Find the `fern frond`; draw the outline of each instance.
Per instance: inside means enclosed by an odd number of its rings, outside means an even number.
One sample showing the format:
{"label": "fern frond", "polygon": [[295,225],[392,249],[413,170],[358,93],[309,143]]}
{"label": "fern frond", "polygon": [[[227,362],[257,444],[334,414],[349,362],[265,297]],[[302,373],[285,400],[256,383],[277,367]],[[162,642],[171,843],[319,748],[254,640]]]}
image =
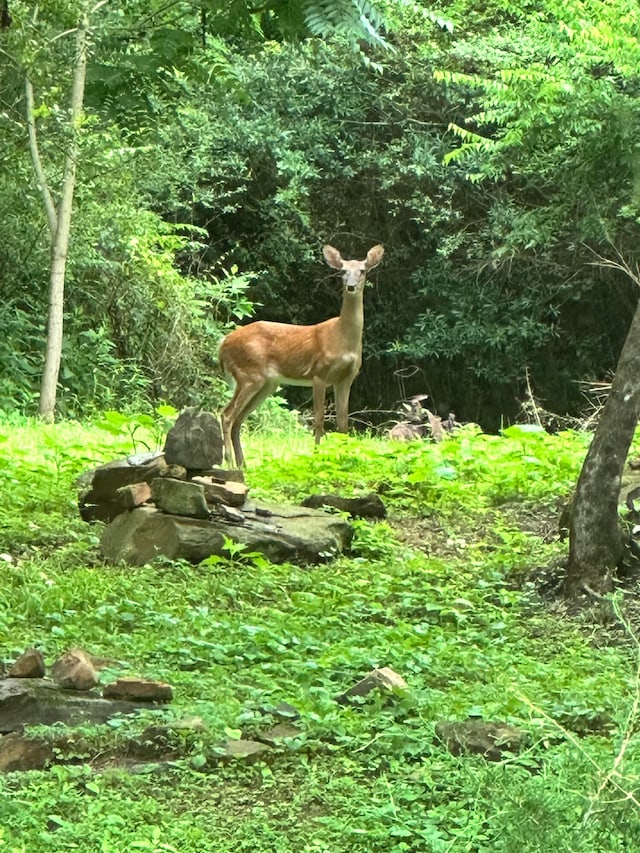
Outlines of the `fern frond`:
{"label": "fern frond", "polygon": [[307,28],[312,35],[323,38],[333,34],[340,34],[354,41],[361,39],[389,47],[381,33],[385,23],[383,14],[371,0],[302,0],[303,15]]}

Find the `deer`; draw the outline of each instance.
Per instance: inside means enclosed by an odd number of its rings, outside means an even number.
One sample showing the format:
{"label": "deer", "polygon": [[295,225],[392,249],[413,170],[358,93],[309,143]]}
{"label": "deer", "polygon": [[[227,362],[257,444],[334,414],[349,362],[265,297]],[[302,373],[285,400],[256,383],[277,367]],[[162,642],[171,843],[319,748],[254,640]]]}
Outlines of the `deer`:
{"label": "deer", "polygon": [[326,389],[333,385],[336,409],[337,431],[346,433],[348,429],[348,408],[351,386],[361,367],[364,318],[363,296],[367,273],[381,262],[384,252],[383,245],[376,245],[368,251],[365,260],[344,260],[338,250],[326,244],[321,251],[328,265],[341,273],[343,285],[342,305],[340,315],[314,325],[299,325],[268,321],[256,321],[236,329],[224,338],[219,349],[219,359],[225,374],[236,383],[232,398],[220,413],[226,463],[242,468],[245,462],[240,440],[240,429],[244,419],[282,384],[311,386],[313,391],[315,445],[319,444],[324,431]]}

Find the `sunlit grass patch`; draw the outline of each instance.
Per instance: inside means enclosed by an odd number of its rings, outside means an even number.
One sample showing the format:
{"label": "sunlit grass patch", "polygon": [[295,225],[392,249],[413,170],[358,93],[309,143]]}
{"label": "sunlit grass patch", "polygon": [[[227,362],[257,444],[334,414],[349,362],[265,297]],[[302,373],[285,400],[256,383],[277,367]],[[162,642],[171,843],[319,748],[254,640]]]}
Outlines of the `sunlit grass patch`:
{"label": "sunlit grass patch", "polygon": [[[142,567],[106,566],[97,549],[101,526],[78,521],[74,481],[80,470],[133,452],[131,435],[72,424],[1,425],[0,454],[9,466],[9,499],[3,504],[1,550],[12,559],[0,561],[0,655],[9,661],[28,645],[38,644],[49,661],[74,644],[110,661],[108,676],[131,674],[166,680],[175,688],[169,711],[153,713],[155,719],[201,716],[205,730],[185,738],[185,754],[176,765],[134,774],[104,766],[109,745],[140,733],[150,721],[133,719],[89,732],[77,765],[0,778],[1,842],[10,850],[37,853],[78,848],[94,853],[238,851],[440,851],[559,850],[609,853],[632,848],[640,820],[622,792],[635,789],[640,770],[627,717],[638,692],[633,642],[597,646],[583,624],[544,604],[529,581],[532,569],[559,557],[566,545],[528,522],[571,492],[589,437],[512,431],[504,436],[483,436],[470,428],[438,445],[425,442],[398,444],[379,437],[329,434],[317,448],[310,433],[247,431],[247,478],[251,496],[294,502],[313,492],[337,492],[346,496],[376,491],[387,504],[388,518],[381,522],[356,520],[353,551],[323,566],[276,565],[240,552],[224,560],[198,565],[160,560]],[[516,724],[530,736],[525,753],[492,765],[479,756],[451,756],[435,738],[435,723],[470,716]],[[229,732],[258,735],[268,710],[285,701],[298,710],[301,735],[267,764],[216,766],[209,759]],[[408,693],[392,697],[377,694],[346,708],[335,697],[378,666],[390,666],[408,682]],[[626,733],[632,742],[614,789],[597,792]]]}

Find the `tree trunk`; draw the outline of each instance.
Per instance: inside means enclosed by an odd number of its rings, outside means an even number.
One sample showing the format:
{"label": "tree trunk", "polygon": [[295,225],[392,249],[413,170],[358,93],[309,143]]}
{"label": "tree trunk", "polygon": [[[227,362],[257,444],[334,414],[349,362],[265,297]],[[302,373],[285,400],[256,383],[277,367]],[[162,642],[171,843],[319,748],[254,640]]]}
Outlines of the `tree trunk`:
{"label": "tree trunk", "polygon": [[77,138],[82,117],[87,59],[87,43],[88,15],[84,12],[76,30],[76,58],[71,99],[71,142],[66,156],[61,198],[56,212],[51,210],[51,195],[38,153],[33,114],[33,97],[30,82],[27,78],[27,105],[29,112],[30,145],[35,171],[41,186],[52,237],[46,354],[42,377],[39,404],[39,416],[46,420],[53,420],[57,394],[57,385],[60,367],[63,337],[64,297],[66,263],[69,240],[78,151]]}
{"label": "tree trunk", "polygon": [[576,596],[584,592],[586,588],[600,594],[611,590],[614,574],[623,556],[624,544],[618,517],[618,505],[622,474],[637,424],[640,411],[640,303],[637,308],[623,347],[609,394],[580,474],[572,508],[570,524],[570,546],[565,591],[568,596]]}

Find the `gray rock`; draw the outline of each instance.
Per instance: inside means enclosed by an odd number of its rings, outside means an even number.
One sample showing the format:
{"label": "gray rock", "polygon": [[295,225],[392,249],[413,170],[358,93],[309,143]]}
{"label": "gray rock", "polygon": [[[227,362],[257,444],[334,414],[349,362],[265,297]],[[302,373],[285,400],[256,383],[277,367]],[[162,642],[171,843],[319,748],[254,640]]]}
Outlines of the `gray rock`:
{"label": "gray rock", "polygon": [[479,754],[488,760],[495,761],[501,760],[506,752],[513,754],[518,753],[528,740],[528,733],[514,726],[505,723],[488,721],[478,718],[470,718],[461,722],[441,721],[436,724],[435,731],[437,738],[444,743],[449,751],[454,755],[459,755],[468,753]]}
{"label": "gray rock", "polygon": [[16,732],[0,737],[0,772],[23,771],[37,769],[43,769],[54,759],[54,749],[41,738],[29,738]]}
{"label": "gray rock", "polygon": [[296,506],[285,507],[269,504],[252,505],[247,505],[242,513],[243,524],[235,523],[217,516],[205,520],[167,515],[152,507],[144,506],[118,516],[103,531],[101,546],[103,556],[111,562],[123,561],[131,565],[141,565],[161,555],[171,559],[183,559],[196,564],[211,555],[229,556],[224,547],[227,537],[246,546],[247,550],[261,553],[273,562],[317,563],[325,561],[348,548],[352,538],[352,527],[348,522],[332,514]]}
{"label": "gray rock", "polygon": [[398,674],[389,667],[384,667],[371,670],[362,680],[358,682],[345,692],[335,698],[341,704],[348,704],[356,697],[365,697],[374,690],[380,690],[388,693],[396,691],[405,691],[409,688],[407,682]]}
{"label": "gray rock", "polygon": [[292,721],[300,719],[300,713],[296,708],[288,703],[283,701],[270,711],[265,709],[264,713],[272,713],[274,717],[284,721]]}
{"label": "gray rock", "polygon": [[240,760],[248,764],[252,764],[267,757],[271,751],[271,747],[267,744],[256,741],[243,739],[233,740],[229,739],[217,748],[215,755],[211,756],[212,763],[218,761],[223,762],[236,761]]}
{"label": "gray rock", "polygon": [[152,703],[165,703],[171,701],[173,697],[173,689],[169,684],[155,680],[132,677],[123,677],[103,687],[103,698],[121,700],[126,699],[134,701]]}
{"label": "gray rock", "polygon": [[134,483],[127,486],[121,487],[117,490],[117,494],[125,509],[132,509],[145,503],[151,499],[151,486],[145,482],[140,483]]}
{"label": "gray rock", "polygon": [[208,476],[220,482],[226,482],[231,481],[241,483],[245,483],[244,473],[242,469],[230,468],[232,469],[215,467],[208,470],[204,470],[200,473],[204,476]]}
{"label": "gray rock", "polygon": [[204,486],[200,484],[168,478],[156,478],[151,484],[151,496],[157,507],[167,513],[179,516],[184,516],[196,518],[208,518],[210,511],[206,501]]}
{"label": "gray rock", "polygon": [[332,494],[319,494],[311,495],[302,502],[303,506],[316,508],[327,507],[333,508],[347,513],[353,517],[374,518],[381,519],[386,517],[386,507],[377,494],[372,493],[363,497],[347,498]]}
{"label": "gray rock", "polygon": [[257,740],[272,747],[277,747],[282,745],[288,740],[299,736],[303,733],[299,727],[287,722],[283,722],[275,725],[265,732],[259,732],[256,736]]}
{"label": "gray rock", "polygon": [[164,451],[166,462],[170,465],[180,465],[189,470],[200,469],[207,469],[222,462],[223,452],[223,445],[221,429],[218,419],[211,413],[194,408],[189,408],[182,412],[167,435]]}
{"label": "gray rock", "polygon": [[219,504],[216,508],[217,517],[233,524],[241,525],[245,524],[246,517],[240,509],[223,504]]}
{"label": "gray rock", "polygon": [[0,733],[6,733],[32,725],[49,725],[59,722],[72,726],[103,723],[115,715],[120,713],[129,714],[144,706],[144,703],[103,700],[96,691],[81,692],[64,690],[58,687],[51,679],[26,679],[6,678],[0,680]]}

